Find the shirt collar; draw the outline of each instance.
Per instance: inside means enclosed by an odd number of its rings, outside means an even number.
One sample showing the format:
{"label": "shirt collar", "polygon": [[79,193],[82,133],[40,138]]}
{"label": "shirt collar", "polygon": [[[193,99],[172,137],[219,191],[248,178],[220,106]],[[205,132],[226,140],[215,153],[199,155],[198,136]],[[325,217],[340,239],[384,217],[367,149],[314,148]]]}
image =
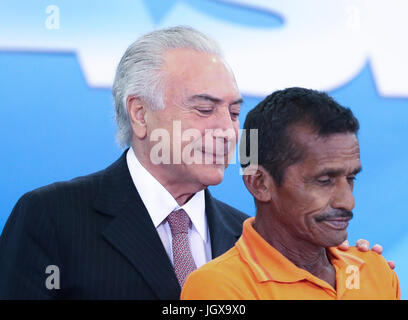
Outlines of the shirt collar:
{"label": "shirt collar", "polygon": [[[288,282],[295,282],[304,279],[310,279],[312,275],[307,271],[298,267],[267,242],[253,229],[254,216],[246,220],[243,225],[243,234],[235,245],[241,256],[247,263],[259,282],[269,281]],[[339,265],[340,269],[349,265],[357,265],[360,269],[364,262],[362,259],[342,251],[333,247],[328,249],[329,256],[332,263]]]}
{"label": "shirt collar", "polygon": [[192,223],[200,235],[203,241],[207,242],[207,224],[205,214],[205,197],[204,190],[197,192],[190,200],[180,207],[174,198],[167,190],[140,162],[135,155],[133,150],[131,147],[127,153],[126,157],[129,170],[134,184],[156,228],[163,222],[172,211],[183,208],[189,217]]}

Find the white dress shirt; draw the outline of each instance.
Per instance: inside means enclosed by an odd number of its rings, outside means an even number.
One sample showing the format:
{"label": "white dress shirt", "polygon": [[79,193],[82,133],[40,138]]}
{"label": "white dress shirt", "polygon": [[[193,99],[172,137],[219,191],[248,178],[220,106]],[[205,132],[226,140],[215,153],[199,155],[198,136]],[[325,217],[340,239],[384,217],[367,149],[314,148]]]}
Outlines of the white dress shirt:
{"label": "white dress shirt", "polygon": [[180,207],[176,201],[168,191],[143,166],[136,157],[132,148],[127,151],[127,163],[132,179],[139,194],[146,208],[157,231],[165,249],[172,263],[173,263],[172,244],[172,236],[169,224],[166,218],[172,211],[183,208],[188,215],[192,223],[188,235],[191,251],[197,268],[211,260],[212,256],[211,251],[211,245],[205,210],[205,199],[204,190],[197,192],[190,200]]}

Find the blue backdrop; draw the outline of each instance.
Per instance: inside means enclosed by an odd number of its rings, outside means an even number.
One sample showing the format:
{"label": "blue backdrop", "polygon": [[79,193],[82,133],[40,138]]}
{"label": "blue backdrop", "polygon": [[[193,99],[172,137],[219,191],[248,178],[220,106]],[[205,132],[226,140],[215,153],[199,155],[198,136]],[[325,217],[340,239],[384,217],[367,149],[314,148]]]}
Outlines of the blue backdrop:
{"label": "blue backdrop", "polygon": [[[55,181],[68,179],[103,169],[118,157],[122,151],[115,143],[114,134],[113,102],[110,87],[116,65],[127,46],[144,32],[160,27],[178,24],[189,24],[209,33],[220,42],[235,73],[245,101],[240,119],[242,124],[248,111],[267,94],[276,89],[294,85],[300,85],[327,91],[342,104],[350,107],[361,122],[360,140],[363,169],[355,185],[356,206],[349,230],[349,241],[354,242],[361,237],[383,245],[385,257],[396,261],[396,271],[400,279],[403,298],[407,298],[408,274],[408,187],[408,173],[405,166],[408,162],[408,80],[404,72],[407,64],[400,63],[401,53],[408,57],[408,47],[398,42],[385,51],[368,40],[374,35],[376,41],[384,40],[388,44],[408,29],[408,23],[398,24],[398,11],[407,11],[408,5],[398,2],[400,7],[393,9],[394,16],[384,15],[379,26],[370,28],[372,10],[358,2],[333,1],[334,9],[326,7],[322,1],[311,1],[308,6],[315,6],[316,19],[306,19],[303,13],[296,11],[297,0],[290,6],[282,1],[107,1],[102,5],[96,1],[55,1],[53,6],[49,8],[49,1],[1,1],[0,6],[0,139],[1,145],[0,180],[0,231],[4,225],[13,206],[21,195],[30,190]],[[253,200],[243,185],[238,165],[230,165],[223,183],[210,189],[218,198],[250,214],[254,214]],[[291,32],[291,21],[298,16],[313,34],[305,42]],[[319,18],[324,19],[325,28],[315,28]],[[378,12],[384,9],[375,0],[372,5]],[[330,42],[334,36],[342,44],[341,48]],[[322,51],[326,53],[315,60],[316,52]],[[382,34],[381,30],[389,30],[392,23],[392,33]],[[286,36],[282,39],[278,34],[286,32]],[[306,56],[311,65],[305,63]]]}

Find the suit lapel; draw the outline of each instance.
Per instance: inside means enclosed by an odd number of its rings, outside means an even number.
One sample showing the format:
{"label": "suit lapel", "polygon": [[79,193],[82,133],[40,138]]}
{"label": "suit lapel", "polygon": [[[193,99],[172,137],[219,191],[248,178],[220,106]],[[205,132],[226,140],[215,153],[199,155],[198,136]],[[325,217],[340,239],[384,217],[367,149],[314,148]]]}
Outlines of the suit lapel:
{"label": "suit lapel", "polygon": [[228,227],[232,224],[228,221],[228,217],[226,214],[219,206],[211,195],[207,188],[205,191],[206,207],[206,212],[207,218],[210,234],[212,254],[213,259],[224,253],[228,250],[233,247],[233,246],[240,236],[240,232],[236,232]]}
{"label": "suit lapel", "polygon": [[106,170],[102,177],[100,191],[95,202],[95,208],[99,211],[113,216],[113,219],[103,233],[104,237],[126,258],[127,258],[138,271],[159,299],[179,299],[180,291],[180,287],[169,259],[151,219],[134,185],[129,172],[126,161],[126,150],[121,158]]}

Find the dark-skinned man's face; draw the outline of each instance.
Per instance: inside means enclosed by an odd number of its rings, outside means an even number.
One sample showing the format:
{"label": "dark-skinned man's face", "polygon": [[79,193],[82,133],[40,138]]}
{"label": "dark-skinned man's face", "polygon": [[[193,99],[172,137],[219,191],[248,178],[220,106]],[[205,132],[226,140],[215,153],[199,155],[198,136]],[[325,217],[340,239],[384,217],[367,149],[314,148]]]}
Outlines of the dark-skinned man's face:
{"label": "dark-skinned man's face", "polygon": [[305,157],[299,162],[286,168],[282,184],[276,191],[273,203],[275,215],[275,221],[288,230],[292,236],[312,243],[318,246],[327,247],[340,245],[347,237],[347,230],[348,222],[352,217],[351,211],[354,207],[353,187],[355,176],[361,169],[359,144],[356,135],[352,133],[343,133],[320,137],[308,127],[298,125],[291,128],[291,137],[302,149]]}

